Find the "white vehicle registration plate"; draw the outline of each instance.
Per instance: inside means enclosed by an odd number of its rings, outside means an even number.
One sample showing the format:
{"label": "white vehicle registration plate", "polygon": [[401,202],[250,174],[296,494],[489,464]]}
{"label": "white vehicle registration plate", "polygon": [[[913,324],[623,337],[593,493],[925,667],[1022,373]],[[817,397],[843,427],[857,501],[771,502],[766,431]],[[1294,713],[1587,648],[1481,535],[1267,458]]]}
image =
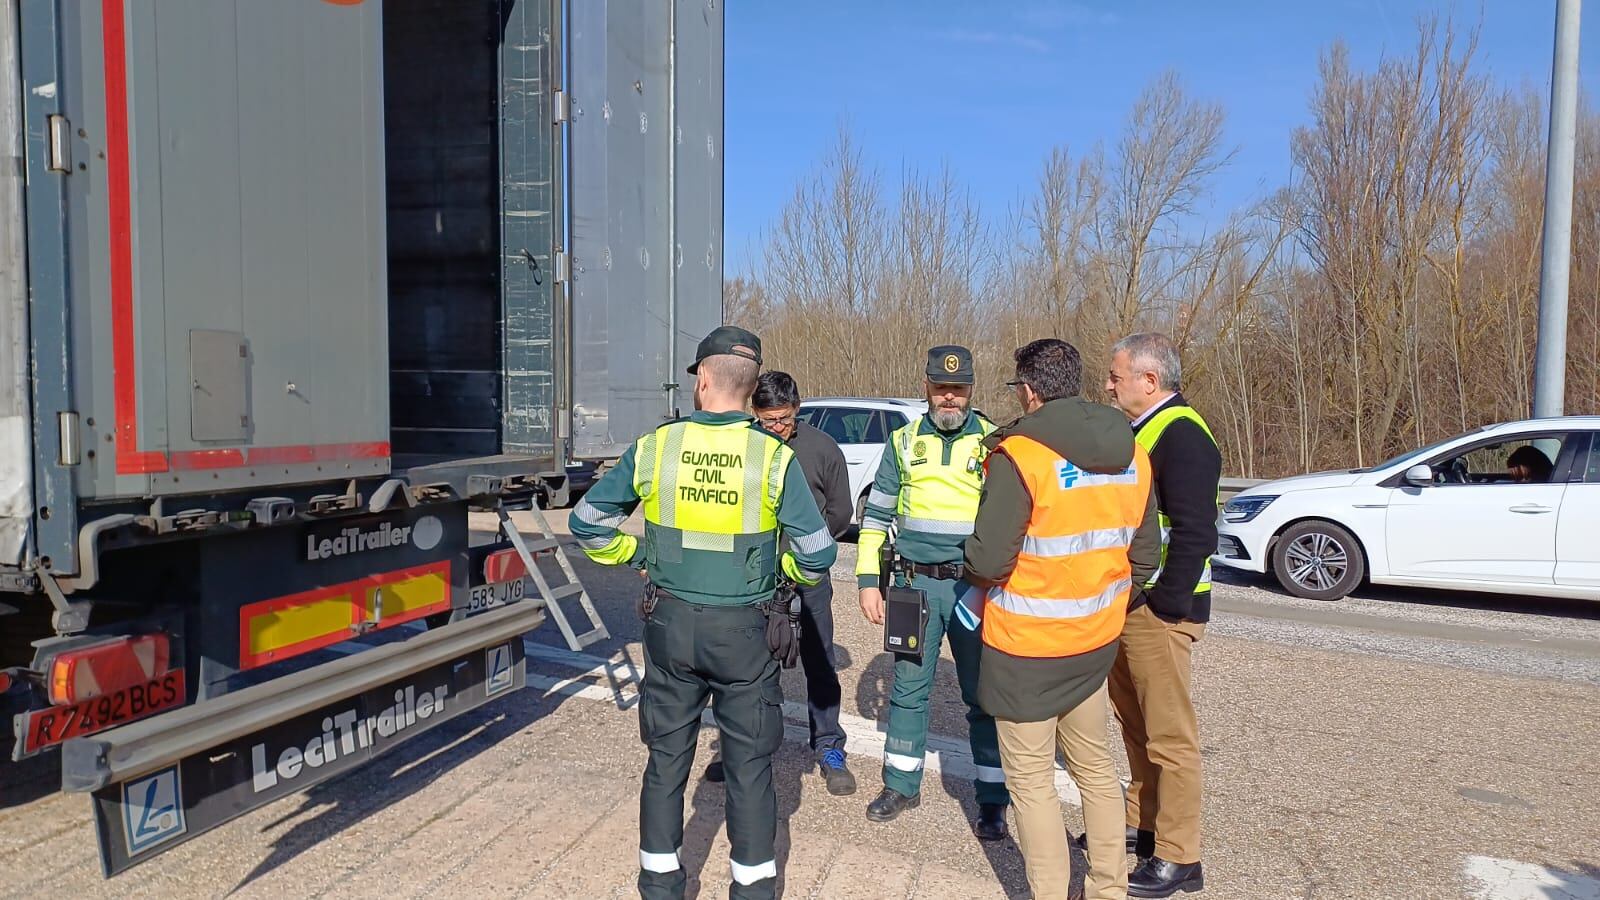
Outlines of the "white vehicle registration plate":
{"label": "white vehicle registration plate", "polygon": [[497,607],[524,598],[527,588],[527,578],[471,587],[467,609],[468,614]]}

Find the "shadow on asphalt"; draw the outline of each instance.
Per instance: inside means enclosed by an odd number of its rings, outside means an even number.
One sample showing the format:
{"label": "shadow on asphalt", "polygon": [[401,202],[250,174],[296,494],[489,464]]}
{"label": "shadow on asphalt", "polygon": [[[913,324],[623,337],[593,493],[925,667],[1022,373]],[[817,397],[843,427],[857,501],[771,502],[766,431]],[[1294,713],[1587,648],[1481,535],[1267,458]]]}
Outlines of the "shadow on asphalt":
{"label": "shadow on asphalt", "polygon": [[[857,715],[879,724],[880,731],[886,728],[889,710],[889,698],[893,680],[893,657],[887,653],[877,653],[870,659],[857,684],[856,709]],[[1013,838],[996,842],[982,842],[981,846],[996,877],[1010,897],[1026,890],[1023,863]],[[968,827],[977,819],[978,809],[973,781],[954,777],[941,768],[940,779],[945,793],[959,802]],[[935,672],[935,686],[933,692],[935,698],[959,698],[960,692],[953,661],[941,657]],[[967,737],[964,718],[958,730],[948,735],[959,740]],[[961,706],[962,716],[966,708],[958,699],[953,702]],[[928,814],[924,809],[907,815]]]}
{"label": "shadow on asphalt", "polygon": [[495,701],[420,735],[348,773],[296,795],[298,803],[261,829],[265,831],[297,819],[302,819],[272,843],[270,853],[233,888],[235,892],[294,859],[307,850],[390,806],[395,800],[413,794],[559,709],[565,702],[590,702],[557,693],[545,695],[531,686],[504,699]]}
{"label": "shadow on asphalt", "polygon": [[[1368,583],[1359,588],[1350,598],[1403,605],[1507,613],[1570,619],[1574,618],[1600,620],[1600,603],[1581,599],[1533,597],[1522,595],[1375,585]],[[1216,567],[1212,572],[1216,583],[1266,590],[1284,597],[1290,597],[1273,576],[1250,573]],[[1329,608],[1337,608],[1339,601],[1328,601]]]}
{"label": "shadow on asphalt", "polygon": [[59,751],[52,750],[18,762],[10,762],[11,746],[8,741],[0,745],[0,803],[0,810],[23,806],[35,802],[58,792],[60,788],[60,760]]}
{"label": "shadow on asphalt", "polygon": [[[714,749],[701,760],[697,754],[691,769],[681,861],[687,877],[686,897],[692,899],[701,896],[704,890],[702,876],[708,865],[727,868],[728,860],[710,860],[711,847],[726,818],[726,799],[725,784],[709,782],[704,777],[705,766],[715,755]],[[785,895],[785,874],[792,844],[789,822],[800,806],[802,777],[814,768],[810,763],[811,750],[803,744],[786,741],[773,756],[773,780],[777,803],[777,823],[775,856],[778,873],[778,896]]]}

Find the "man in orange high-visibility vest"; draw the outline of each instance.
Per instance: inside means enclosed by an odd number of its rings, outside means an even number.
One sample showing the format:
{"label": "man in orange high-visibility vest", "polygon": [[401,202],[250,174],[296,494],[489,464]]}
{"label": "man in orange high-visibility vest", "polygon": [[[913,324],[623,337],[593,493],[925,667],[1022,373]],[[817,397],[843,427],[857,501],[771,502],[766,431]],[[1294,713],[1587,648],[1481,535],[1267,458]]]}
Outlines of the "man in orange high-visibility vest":
{"label": "man in orange high-visibility vest", "polygon": [[987,438],[992,451],[974,533],[964,548],[968,579],[983,589],[980,627],[983,644],[977,699],[995,718],[1003,767],[1016,811],[1016,830],[1034,897],[1067,898],[1071,858],[1053,777],[1058,744],[1081,792],[1089,860],[1086,900],[1121,900],[1129,895],[1124,853],[1124,802],[1107,740],[1107,684],[1132,592],[1154,574],[1160,557],[1160,535],[1148,456],[1135,442],[1118,410],[1081,400],[1082,366],[1077,350],[1061,340],[1044,339],[1017,350],[1014,389],[1025,415]]}

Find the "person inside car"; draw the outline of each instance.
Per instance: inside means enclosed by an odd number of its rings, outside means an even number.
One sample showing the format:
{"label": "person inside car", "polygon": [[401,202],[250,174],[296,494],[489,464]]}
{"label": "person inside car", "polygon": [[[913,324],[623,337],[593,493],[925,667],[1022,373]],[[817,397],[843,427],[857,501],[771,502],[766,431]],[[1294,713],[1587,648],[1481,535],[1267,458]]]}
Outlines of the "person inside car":
{"label": "person inside car", "polygon": [[1508,473],[1514,482],[1526,484],[1535,483],[1547,483],[1553,471],[1553,465],[1547,456],[1537,448],[1531,445],[1526,445],[1517,449],[1508,457],[1507,464]]}

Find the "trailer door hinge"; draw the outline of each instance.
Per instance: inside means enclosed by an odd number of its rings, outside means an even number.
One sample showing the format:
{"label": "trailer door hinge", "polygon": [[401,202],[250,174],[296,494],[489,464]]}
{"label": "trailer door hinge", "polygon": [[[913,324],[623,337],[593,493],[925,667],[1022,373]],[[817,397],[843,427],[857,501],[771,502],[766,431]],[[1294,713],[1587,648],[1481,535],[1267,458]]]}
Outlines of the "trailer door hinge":
{"label": "trailer door hinge", "polygon": [[48,116],[49,141],[47,167],[49,171],[67,174],[71,172],[71,156],[70,149],[71,129],[70,122],[65,116],[54,114]]}
{"label": "trailer door hinge", "polygon": [[569,122],[571,113],[569,96],[565,90],[555,90],[552,95],[552,124],[559,124]]}
{"label": "trailer door hinge", "polygon": [[559,283],[565,283],[571,281],[570,255],[567,251],[557,249],[554,255],[554,282]]}

